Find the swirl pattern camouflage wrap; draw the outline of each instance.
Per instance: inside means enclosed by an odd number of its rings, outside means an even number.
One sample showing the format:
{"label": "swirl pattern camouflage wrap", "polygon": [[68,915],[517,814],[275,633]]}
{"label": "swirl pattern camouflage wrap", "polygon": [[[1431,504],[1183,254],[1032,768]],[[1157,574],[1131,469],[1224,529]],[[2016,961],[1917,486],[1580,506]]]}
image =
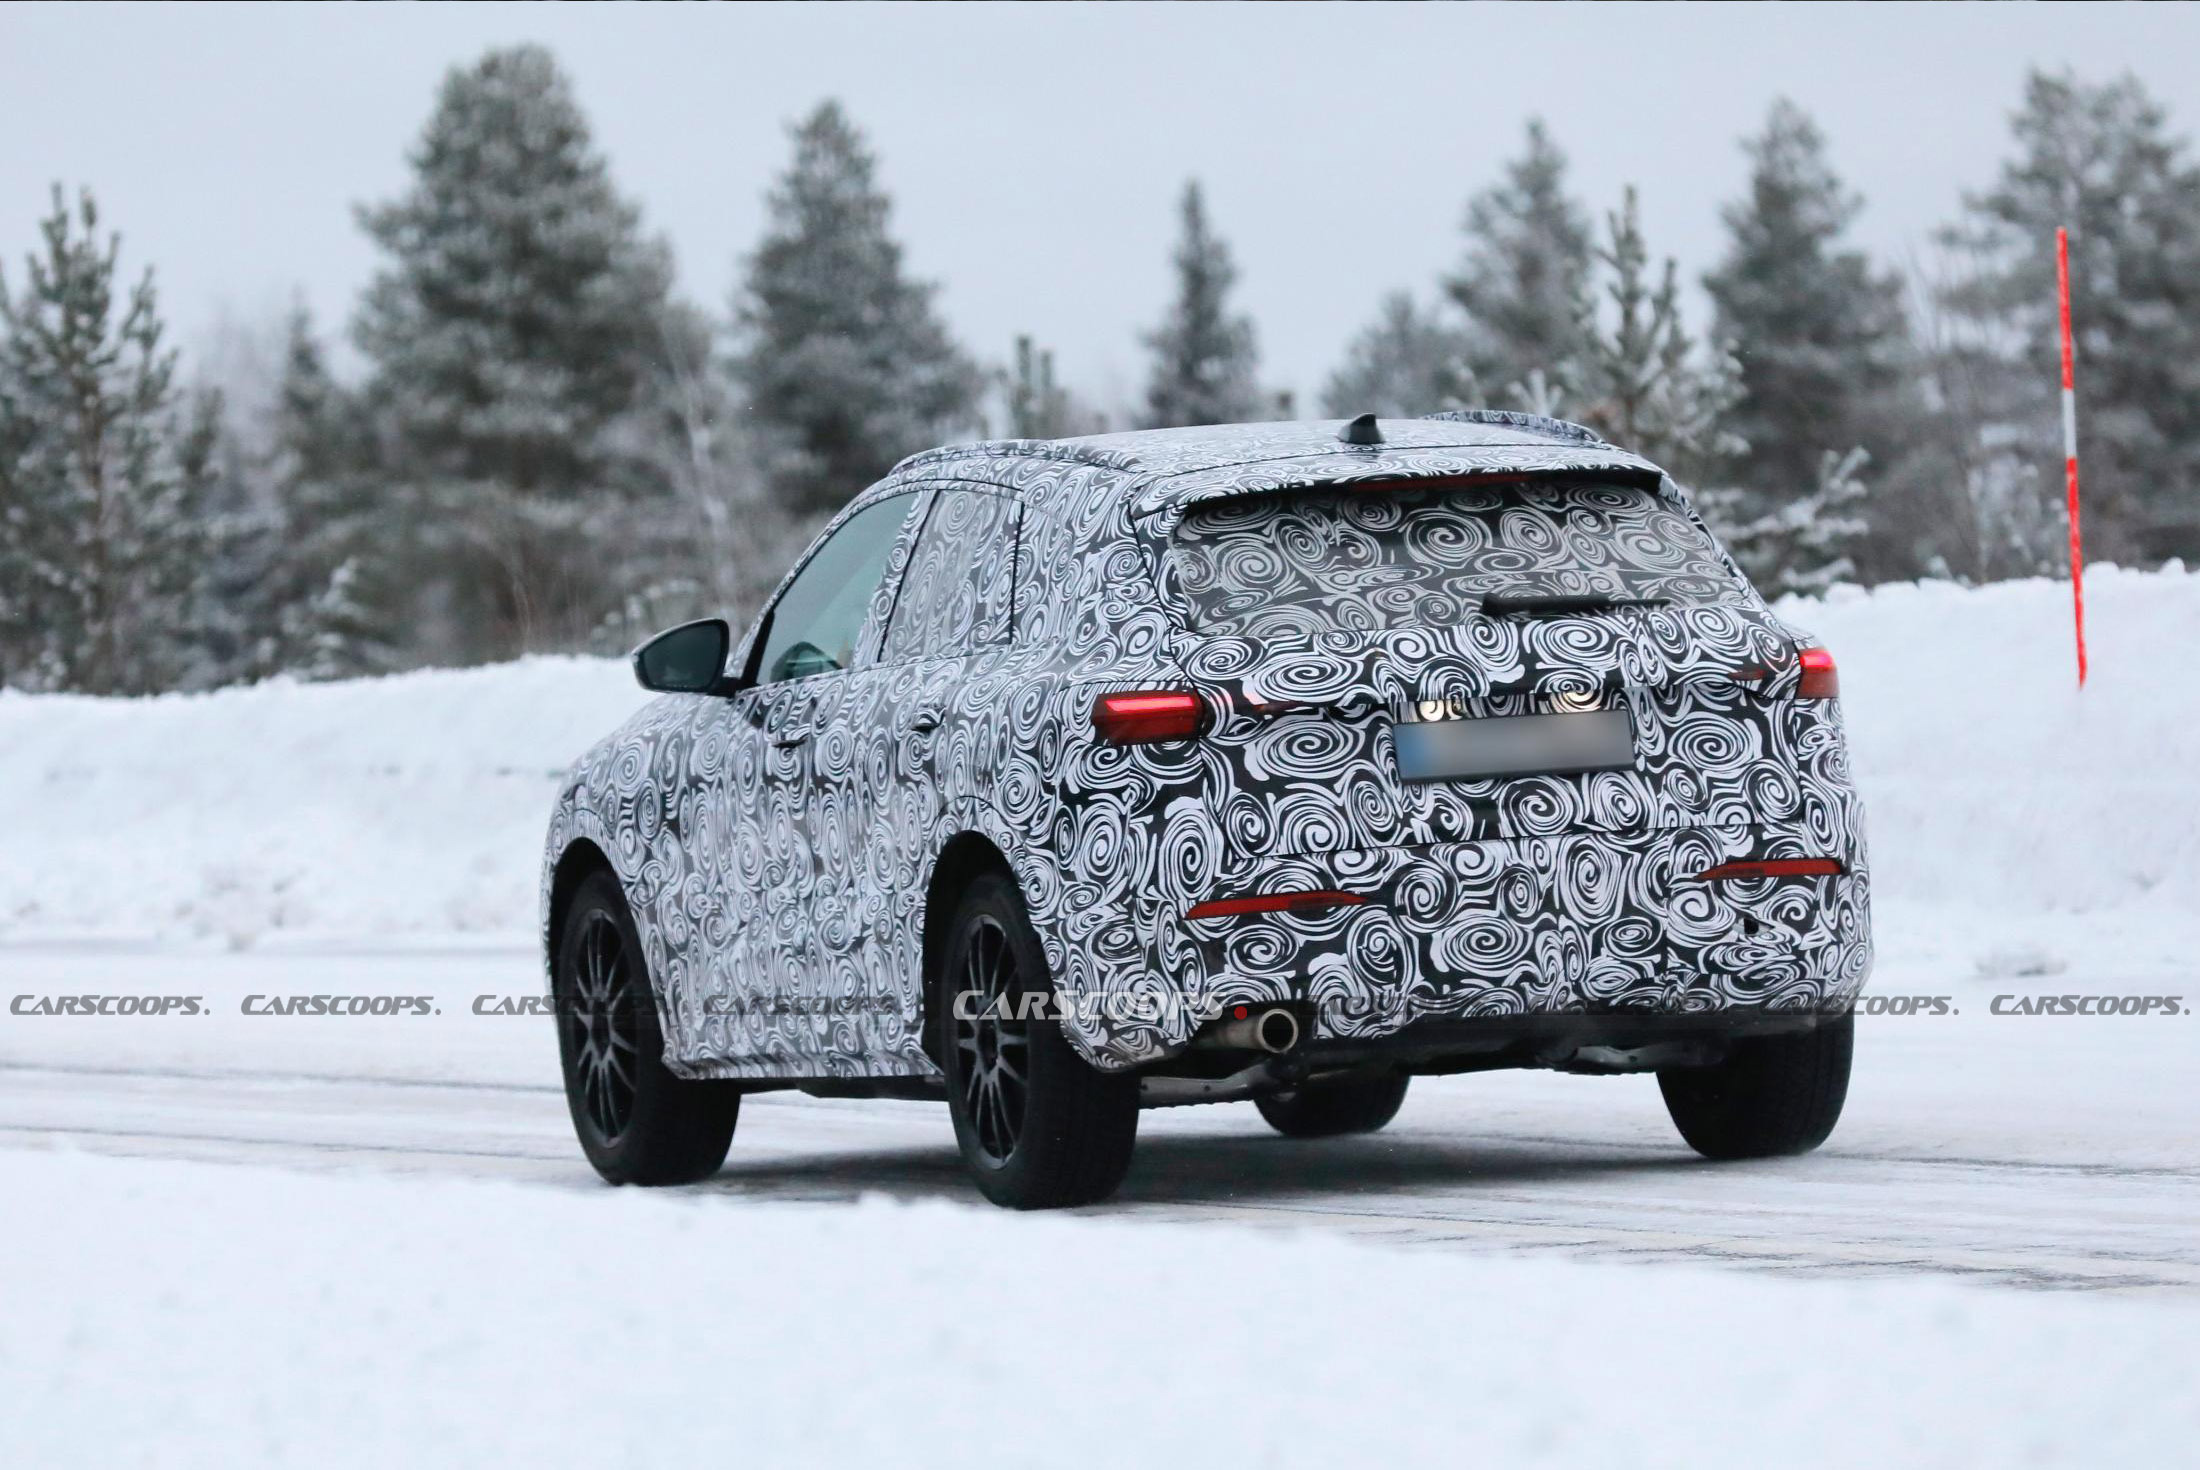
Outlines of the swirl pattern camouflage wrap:
{"label": "swirl pattern camouflage wrap", "polygon": [[[1381,445],[1341,445],[1335,423],[1238,426],[952,447],[909,459],[826,528],[821,547],[883,499],[907,503],[845,667],[714,696],[661,696],[581,759],[557,799],[545,854],[545,927],[554,925],[562,875],[607,862],[626,891],[658,993],[669,1066],[685,1076],[767,1078],[934,1076],[926,1046],[925,943],[943,855],[986,851],[1013,870],[1071,1018],[1064,1025],[1080,1051],[1108,1070],[1151,1064],[1183,1049],[1200,1017],[1237,1001],[1292,1000],[1311,1006],[1315,1038],[1389,1038],[1424,1022],[1555,1011],[1841,1006],[1869,971],[1868,866],[1837,701],[1796,698],[1803,633],[1779,624],[1656,466],[1593,438],[1488,419],[1384,422]],[[1394,745],[1407,722],[1624,709],[1636,746],[1632,766],[1571,775],[1402,781]],[[1196,690],[1212,712],[1201,739],[1140,745],[1098,742],[1090,718],[1099,693],[1156,688]],[[1337,889],[1365,898],[1355,906],[1187,920],[1187,910],[1217,896]],[[1837,857],[1838,877],[1690,882],[1720,861],[1789,855]],[[1549,616],[1487,616],[1479,600],[1522,590],[1619,600],[1620,605]],[[813,547],[779,594],[827,559]]]}

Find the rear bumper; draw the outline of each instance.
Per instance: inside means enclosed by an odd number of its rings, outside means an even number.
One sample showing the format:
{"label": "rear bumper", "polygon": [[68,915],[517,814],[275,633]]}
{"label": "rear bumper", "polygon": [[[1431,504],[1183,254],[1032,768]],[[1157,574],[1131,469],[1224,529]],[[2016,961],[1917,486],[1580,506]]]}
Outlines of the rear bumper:
{"label": "rear bumper", "polygon": [[[1413,848],[1372,849],[1266,860],[1243,874],[1243,893],[1338,890],[1364,898],[1359,905],[1197,920],[1159,913],[1145,939],[1155,970],[1173,975],[1181,1000],[1153,1016],[1093,1014],[1071,1025],[1072,1034],[1100,1066],[1115,1069],[1162,1059],[1189,1044],[1204,1019],[1240,1005],[1290,1004],[1308,1019],[1310,1048],[1356,1054],[1393,1038],[1402,1055],[1447,1032],[1499,1035],[1505,1018],[1593,1016],[1629,1023],[1665,1018],[1690,1032],[1840,1011],[1854,1001],[1870,971],[1869,880],[1860,841],[1830,844],[1795,827],[1756,825],[1502,840]],[[1761,856],[1835,856],[1848,870],[1833,877],[1694,882],[1692,876],[1725,861]]]}

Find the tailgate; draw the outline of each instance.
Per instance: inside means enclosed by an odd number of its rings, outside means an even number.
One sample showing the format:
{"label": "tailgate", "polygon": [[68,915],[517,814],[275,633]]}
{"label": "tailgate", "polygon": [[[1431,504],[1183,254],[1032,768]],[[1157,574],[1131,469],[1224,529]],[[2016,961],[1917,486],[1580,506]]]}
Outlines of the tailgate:
{"label": "tailgate", "polygon": [[[1220,712],[1209,738],[1229,772],[1215,789],[1223,833],[1241,853],[1291,854],[1594,831],[1625,832],[1788,819],[1801,800],[1789,720],[1795,663],[1794,647],[1770,617],[1743,607],[1631,610],[1486,628],[1324,639],[1319,647],[1256,647],[1243,640],[1206,640],[1186,650],[1184,664]],[[1447,767],[1442,754],[1462,749],[1467,758]]]}

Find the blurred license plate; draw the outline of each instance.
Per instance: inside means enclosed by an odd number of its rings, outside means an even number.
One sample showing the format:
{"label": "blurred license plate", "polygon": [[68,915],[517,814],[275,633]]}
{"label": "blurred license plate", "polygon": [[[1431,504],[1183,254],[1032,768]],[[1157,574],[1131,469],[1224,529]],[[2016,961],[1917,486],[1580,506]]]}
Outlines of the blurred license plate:
{"label": "blurred license plate", "polygon": [[1393,728],[1400,777],[1408,781],[1476,779],[1533,774],[1567,774],[1632,767],[1635,759],[1631,717],[1625,708],[1600,711],[1398,723]]}

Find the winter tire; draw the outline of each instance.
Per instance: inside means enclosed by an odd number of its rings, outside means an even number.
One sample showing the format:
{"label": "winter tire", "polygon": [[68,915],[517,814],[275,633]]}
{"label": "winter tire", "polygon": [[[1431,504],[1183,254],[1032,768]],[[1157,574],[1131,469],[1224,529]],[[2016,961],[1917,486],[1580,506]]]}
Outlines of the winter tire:
{"label": "winter tire", "polygon": [[1280,1135],[1303,1139],[1375,1132],[1389,1123],[1397,1113],[1408,1090],[1410,1078],[1400,1073],[1383,1072],[1315,1080],[1290,1091],[1256,1099],[1260,1114]]}
{"label": "winter tire", "polygon": [[1827,1139],[1843,1110],[1853,1055],[1853,1015],[1844,1014],[1803,1033],[1737,1038],[1723,1062],[1707,1067],[1660,1070],[1659,1083],[1670,1116],[1686,1143],[1703,1156],[1724,1161],[1806,1153]]}
{"label": "winter tire", "polygon": [[728,1083],[681,1080],[666,1068],[654,993],[628,907],[612,874],[600,871],[581,882],[558,935],[553,983],[565,1090],[576,1135],[592,1166],[612,1184],[673,1185],[706,1179],[723,1164],[737,1121],[741,1093]]}
{"label": "winter tire", "polygon": [[1096,1203],[1114,1192],[1128,1171],[1136,1136],[1139,1100],[1136,1077],[1101,1073],[1074,1050],[1052,1015],[1040,1014],[1035,1001],[1052,993],[1048,966],[1015,884],[1004,874],[986,872],[966,888],[940,955],[936,987],[939,1047],[958,1147],[979,1189],[996,1204],[1024,1210]]}

